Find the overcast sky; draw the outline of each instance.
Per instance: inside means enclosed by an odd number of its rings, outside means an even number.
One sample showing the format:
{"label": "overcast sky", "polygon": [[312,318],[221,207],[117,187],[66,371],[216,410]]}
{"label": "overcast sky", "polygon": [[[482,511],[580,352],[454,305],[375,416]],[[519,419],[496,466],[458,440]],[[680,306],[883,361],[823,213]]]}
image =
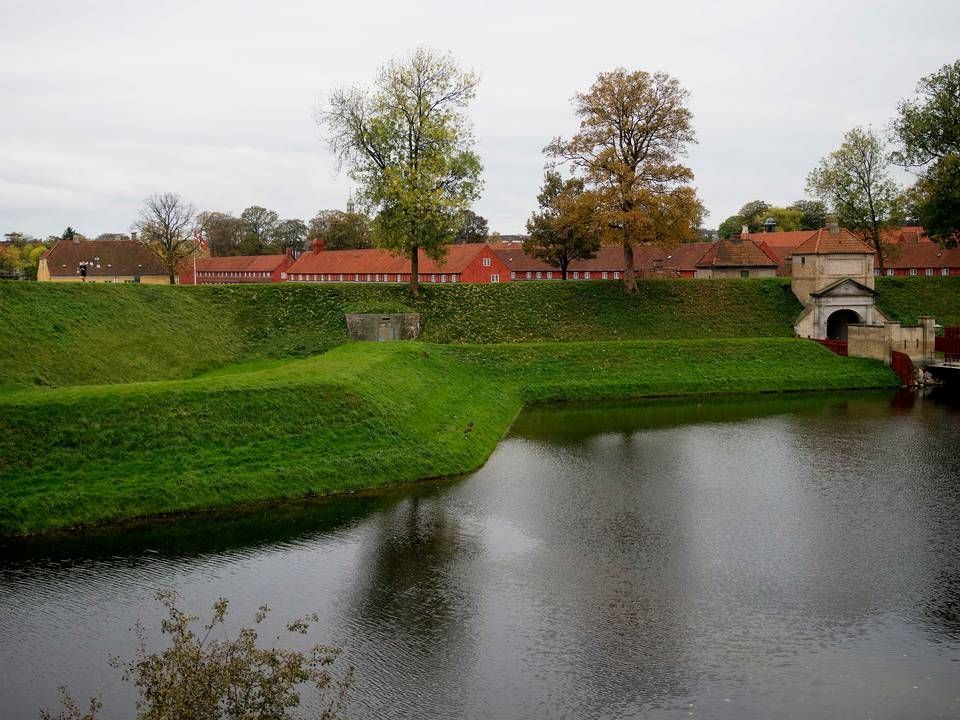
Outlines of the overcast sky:
{"label": "overcast sky", "polygon": [[200,209],[233,212],[256,203],[276,210],[283,216],[307,219],[323,208],[342,208],[352,188],[346,174],[338,174],[312,116],[324,93],[336,85],[370,82],[379,64],[420,44],[452,52],[460,64],[481,74],[481,85],[471,113],[486,186],[475,208],[501,234],[522,232],[543,176],[543,146],[556,134],[567,136],[576,128],[569,98],[588,87],[598,72],[619,67],[672,73],[688,90],[699,142],[688,157],[712,228],[751,198],[784,205],[803,196],[805,174],[856,124],[886,125],[901,98],[911,95],[919,78],[960,57],[960,4],[957,0],[750,2],[667,1],[497,2],[313,2],[288,0],[209,2],[0,0],[0,232],[17,230],[45,237],[71,225],[87,235],[128,231],[145,196],[173,190]]}

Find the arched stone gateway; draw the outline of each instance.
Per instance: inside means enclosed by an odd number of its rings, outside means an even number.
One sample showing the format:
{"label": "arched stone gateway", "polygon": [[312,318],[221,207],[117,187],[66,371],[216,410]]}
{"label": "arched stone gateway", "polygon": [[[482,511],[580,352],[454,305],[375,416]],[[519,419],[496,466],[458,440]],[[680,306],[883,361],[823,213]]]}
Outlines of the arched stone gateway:
{"label": "arched stone gateway", "polygon": [[847,339],[847,327],[852,324],[878,325],[884,322],[885,318],[875,306],[875,290],[847,277],[831,284],[819,291],[810,294],[807,306],[795,325],[796,336],[820,339]]}
{"label": "arched stone gateway", "polygon": [[863,322],[863,318],[858,313],[853,310],[847,309],[840,309],[830,314],[827,320],[826,335],[828,339],[846,341],[848,338],[848,326],[851,324],[858,324]]}

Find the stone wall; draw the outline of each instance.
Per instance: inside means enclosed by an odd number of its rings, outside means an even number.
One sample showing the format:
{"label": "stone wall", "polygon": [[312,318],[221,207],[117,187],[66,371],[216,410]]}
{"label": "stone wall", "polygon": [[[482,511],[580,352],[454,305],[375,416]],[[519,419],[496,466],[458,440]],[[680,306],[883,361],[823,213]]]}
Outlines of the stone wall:
{"label": "stone wall", "polygon": [[889,364],[891,351],[897,351],[908,355],[915,364],[922,365],[929,363],[933,359],[934,347],[934,318],[927,316],[921,316],[919,326],[903,326],[898,322],[887,322],[882,325],[849,325],[848,330],[848,355],[854,357],[862,357],[880,360]]}
{"label": "stone wall", "polygon": [[811,255],[794,255],[791,264],[791,287],[796,297],[805,305],[810,302],[810,295],[838,280],[848,277],[872,289],[875,285],[873,256],[864,254],[841,254]]}
{"label": "stone wall", "polygon": [[358,313],[345,315],[348,329],[351,339],[361,341],[370,341],[379,342],[417,339],[420,331],[420,315],[416,313],[377,314],[367,313]]}

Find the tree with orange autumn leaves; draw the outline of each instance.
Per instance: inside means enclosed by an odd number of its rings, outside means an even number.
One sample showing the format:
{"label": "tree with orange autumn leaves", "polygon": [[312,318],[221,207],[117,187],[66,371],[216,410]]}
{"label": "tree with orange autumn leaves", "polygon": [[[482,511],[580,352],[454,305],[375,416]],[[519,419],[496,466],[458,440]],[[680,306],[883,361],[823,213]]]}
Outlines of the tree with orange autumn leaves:
{"label": "tree with orange autumn leaves", "polygon": [[696,138],[692,125],[692,114],[686,105],[689,94],[676,79],[665,73],[629,72],[622,68],[600,74],[589,90],[573,97],[574,110],[580,121],[580,130],[568,140],[557,137],[544,149],[555,165],[567,164],[584,179],[586,186],[596,197],[604,244],[621,244],[624,251],[624,285],[627,292],[636,291],[633,252],[634,244],[650,242],[665,246],[698,239],[697,229],[705,213],[692,185],[693,171],[680,161]]}

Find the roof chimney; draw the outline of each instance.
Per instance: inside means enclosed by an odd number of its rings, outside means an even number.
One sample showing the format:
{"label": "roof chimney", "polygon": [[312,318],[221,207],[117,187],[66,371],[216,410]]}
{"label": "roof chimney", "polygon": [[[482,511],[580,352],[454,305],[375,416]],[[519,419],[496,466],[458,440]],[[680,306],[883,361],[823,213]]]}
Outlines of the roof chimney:
{"label": "roof chimney", "polygon": [[133,241],[137,241],[138,237],[138,235],[137,231],[131,231],[130,238]]}
{"label": "roof chimney", "polygon": [[831,215],[828,219],[827,223],[827,227],[828,231],[831,235],[839,234],[839,227],[838,222],[836,216]]}
{"label": "roof chimney", "polygon": [[313,243],[313,248],[314,252],[318,254],[324,251],[324,240],[321,238],[316,238]]}
{"label": "roof chimney", "polygon": [[749,230],[748,225],[744,224],[741,229],[741,232],[739,236],[739,240],[744,241],[749,240]]}
{"label": "roof chimney", "polygon": [[293,254],[293,248],[292,246],[288,246],[285,250],[285,256],[289,258],[292,258]]}

